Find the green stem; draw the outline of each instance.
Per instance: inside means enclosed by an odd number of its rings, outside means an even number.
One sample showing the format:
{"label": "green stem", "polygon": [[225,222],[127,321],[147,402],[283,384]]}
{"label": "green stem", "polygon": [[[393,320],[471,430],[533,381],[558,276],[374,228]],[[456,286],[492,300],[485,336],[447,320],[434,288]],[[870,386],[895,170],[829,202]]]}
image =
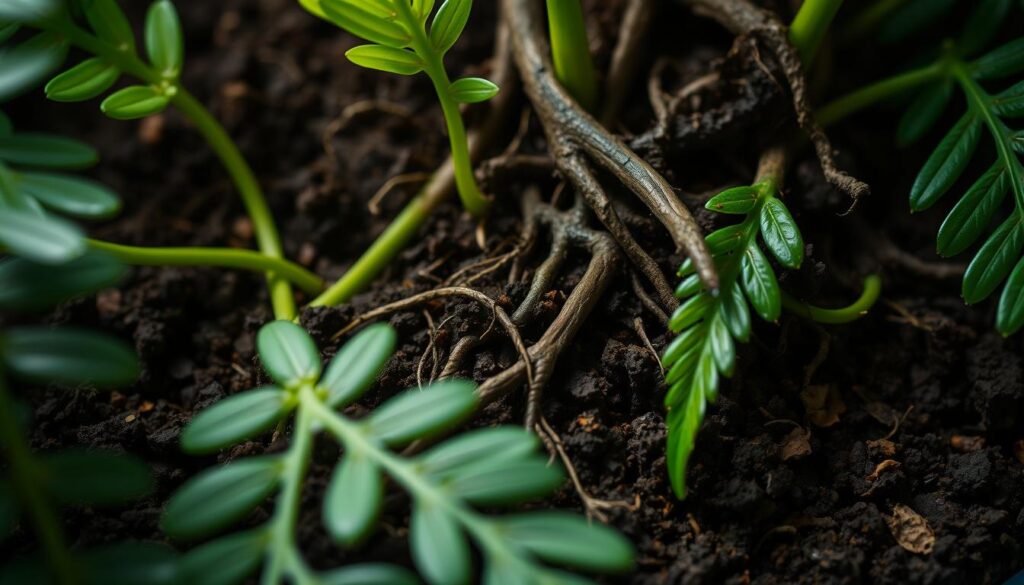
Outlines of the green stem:
{"label": "green stem", "polygon": [[1024,212],[1024,181],[1022,181],[1020,160],[1014,154],[1012,144],[1013,134],[995,114],[991,104],[991,97],[974,79],[971,75],[966,64],[957,59],[952,62],[951,71],[964,92],[970,108],[982,117],[994,140],[999,158],[1003,161],[1014,194],[1018,209]]}
{"label": "green stem", "polygon": [[798,12],[790,26],[789,38],[799,54],[805,69],[809,67],[831,23],[844,0],[804,0]]}
{"label": "green stem", "polygon": [[282,488],[276,502],[274,514],[270,521],[270,542],[268,556],[261,580],[264,585],[278,585],[289,575],[297,585],[307,585],[317,582],[295,547],[295,534],[302,489],[312,450],[313,430],[313,418],[309,403],[319,403],[311,386],[305,385],[299,391],[300,403],[292,436],[292,442],[282,462]]}
{"label": "green stem", "polygon": [[358,426],[324,405],[310,390],[300,395],[301,407],[308,408],[311,413],[348,451],[362,453],[373,461],[418,500],[430,502],[443,508],[467,531],[490,559],[501,559],[507,562],[523,563],[524,568],[533,566],[524,561],[520,553],[507,547],[495,525],[485,519],[418,473],[415,466],[405,461],[366,436]]}
{"label": "green stem", "polygon": [[429,219],[432,207],[427,204],[426,198],[420,195],[408,204],[402,211],[374,241],[369,248],[344,275],[310,303],[310,307],[333,306],[346,302],[366,287],[388,264],[393,257],[414,237],[421,226]]}
{"label": "green stem", "polygon": [[0,442],[6,451],[11,479],[17,496],[34,524],[35,532],[41,543],[51,570],[60,584],[73,585],[80,581],[59,522],[54,511],[41,490],[36,466],[27,443],[20,432],[21,426],[15,415],[15,404],[8,391],[2,370],[0,373]]}
{"label": "green stem", "polygon": [[596,107],[599,99],[595,68],[592,60],[582,8],[579,0],[546,0],[552,58],[557,78],[575,99],[588,111],[593,111]]}
{"label": "green stem", "polygon": [[869,85],[835,100],[818,110],[817,119],[822,126],[828,126],[867,107],[886,99],[896,96],[927,83],[941,78],[947,72],[947,63],[945,59],[941,59],[927,66],[902,73]]}
{"label": "green stem", "polygon": [[[123,72],[152,85],[167,86],[168,95],[173,95],[172,102],[179,111],[193,122],[217,155],[233,180],[251,219],[259,248],[264,255],[274,258],[283,258],[283,252],[276,226],[261,189],[250,167],[235,144],[221,125],[177,80],[168,80],[145,64],[129,49],[116,47],[87,32],[68,19],[62,19],[39,24],[41,28],[48,28],[66,36],[71,43],[88,52],[100,57],[119,68]],[[292,320],[296,314],[295,302],[288,281],[273,274],[267,274],[271,298],[276,318]]]}
{"label": "green stem", "polygon": [[881,291],[881,278],[877,275],[871,275],[864,279],[863,290],[859,298],[849,306],[838,309],[827,309],[803,303],[787,293],[782,292],[782,304],[784,308],[796,314],[813,321],[826,324],[844,324],[856,320],[865,315],[878,299]]}
{"label": "green stem", "polygon": [[90,247],[107,253],[126,264],[142,266],[208,266],[240,269],[257,272],[273,272],[312,295],[320,294],[324,289],[325,283],[321,278],[302,267],[285,259],[268,256],[254,250],[207,247],[147,247],[127,246],[98,240],[86,239]]}
{"label": "green stem", "polygon": [[475,217],[483,217],[489,209],[490,201],[482,194],[476,181],[469,152],[468,140],[458,103],[449,93],[450,80],[443,64],[442,56],[434,49],[422,26],[412,10],[411,4],[403,1],[395,3],[412,33],[412,48],[424,63],[424,71],[432,81],[444,114],[448,131],[457,189],[464,208]]}

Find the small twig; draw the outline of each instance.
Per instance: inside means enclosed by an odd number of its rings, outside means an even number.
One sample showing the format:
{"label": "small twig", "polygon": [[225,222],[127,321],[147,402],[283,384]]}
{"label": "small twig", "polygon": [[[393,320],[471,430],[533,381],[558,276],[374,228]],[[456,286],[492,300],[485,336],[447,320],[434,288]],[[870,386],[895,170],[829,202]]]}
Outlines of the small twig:
{"label": "small twig", "polygon": [[374,193],[367,204],[367,208],[372,215],[376,216],[380,214],[380,203],[395,187],[406,184],[413,183],[421,183],[431,178],[432,173],[420,172],[408,173],[391,177]]}
{"label": "small twig", "polygon": [[661,359],[647,335],[644,327],[642,318],[636,317],[634,320],[634,329],[652,355],[660,370],[663,376],[665,372],[661,361]]}

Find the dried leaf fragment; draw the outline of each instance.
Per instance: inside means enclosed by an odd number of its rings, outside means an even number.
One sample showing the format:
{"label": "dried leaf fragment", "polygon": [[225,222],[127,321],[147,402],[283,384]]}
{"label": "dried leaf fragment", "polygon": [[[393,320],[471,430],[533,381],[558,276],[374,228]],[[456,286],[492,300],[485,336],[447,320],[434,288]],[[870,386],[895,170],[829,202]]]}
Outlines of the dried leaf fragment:
{"label": "dried leaf fragment", "polygon": [[985,447],[985,438],[981,436],[973,436],[953,435],[950,440],[951,447],[954,449],[963,453],[967,453],[977,451]]}
{"label": "dried leaf fragment", "polygon": [[838,423],[840,415],[846,412],[846,406],[842,399],[838,390],[834,385],[809,385],[801,391],[801,399],[805,407],[808,419],[811,423],[819,427],[828,427]]}
{"label": "dried leaf fragment", "polygon": [[894,538],[901,547],[910,552],[920,554],[931,554],[935,541],[935,534],[924,518],[908,506],[897,504],[893,510],[893,515],[884,517]]}
{"label": "dried leaf fragment", "polygon": [[787,435],[780,446],[780,453],[783,461],[802,458],[812,453],[812,448],[810,442],[811,432],[801,427],[796,427]]}

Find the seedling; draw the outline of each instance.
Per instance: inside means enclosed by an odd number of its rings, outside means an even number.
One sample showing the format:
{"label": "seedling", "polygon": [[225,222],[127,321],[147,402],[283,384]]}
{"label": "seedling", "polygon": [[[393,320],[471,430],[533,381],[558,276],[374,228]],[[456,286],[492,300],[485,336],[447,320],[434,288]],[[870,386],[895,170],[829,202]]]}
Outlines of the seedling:
{"label": "seedling", "polygon": [[472,0],[445,0],[435,14],[428,29],[426,24],[433,10],[435,0],[299,0],[306,10],[373,44],[354,47],[346,52],[346,57],[358,66],[404,75],[425,72],[433,83],[447,124],[457,187],[464,208],[476,217],[484,216],[489,206],[489,201],[480,191],[473,173],[466,133],[459,108],[459,103],[473,103],[485,101],[497,94],[499,88],[487,79],[469,77],[450,82],[443,60],[445,55],[461,35],[467,23],[472,6]]}
{"label": "seedling", "polygon": [[552,59],[557,77],[569,92],[586,110],[593,111],[597,106],[599,98],[596,72],[590,52],[582,7],[579,0],[546,0]]}
{"label": "seedling", "polygon": [[262,583],[347,582],[342,577],[357,570],[365,583],[396,585],[416,582],[412,576],[392,566],[352,567],[317,574],[303,560],[296,541],[296,518],[314,438],[321,430],[345,448],[324,497],[323,520],[327,532],[342,546],[353,547],[370,535],[382,507],[386,475],[410,495],[412,502],[410,537],[413,560],[425,579],[433,585],[468,584],[473,573],[470,540],[483,555],[485,582],[546,583],[587,582],[541,565],[540,560],[604,573],[629,569],[633,555],[629,544],[612,530],[569,514],[548,511],[490,518],[471,507],[515,504],[547,494],[563,483],[562,474],[537,452],[537,439],[522,429],[503,427],[471,431],[409,458],[391,449],[450,431],[478,406],[473,383],[453,379],[397,395],[358,421],[340,412],[368,390],[392,353],[396,333],[386,325],[370,326],[345,345],[324,371],[314,341],[296,324],[279,320],[262,327],[257,340],[259,355],[275,384],[230,397],[199,414],[184,431],[181,445],[191,453],[209,453],[234,445],[294,418],[291,444],[285,453],[242,460],[205,472],[187,482],[170,500],[162,525],[174,538],[195,539],[216,535],[277,493],[273,516],[263,526],[216,539],[193,550],[183,558],[186,575],[197,579],[207,574],[231,574],[223,583],[241,582],[262,564]]}
{"label": "seedling", "polygon": [[[85,551],[68,549],[57,514],[57,506],[113,506],[145,496],[153,487],[149,468],[133,457],[105,452],[71,450],[32,454],[22,433],[25,423],[18,415],[22,410],[9,391],[11,380],[45,385],[119,387],[134,382],[139,368],[134,353],[122,342],[100,333],[70,328],[22,327],[0,330],[0,441],[9,466],[0,483],[0,537],[8,536],[20,516],[29,521],[46,558],[31,558],[14,562],[0,569],[0,581],[16,583],[43,583],[55,578],[59,583],[165,583],[176,574],[175,555],[166,547],[134,542],[123,542]],[[124,268],[105,255],[89,253],[57,269],[22,259],[10,259],[0,262],[0,309],[15,310],[37,309],[108,286],[121,277]]]}

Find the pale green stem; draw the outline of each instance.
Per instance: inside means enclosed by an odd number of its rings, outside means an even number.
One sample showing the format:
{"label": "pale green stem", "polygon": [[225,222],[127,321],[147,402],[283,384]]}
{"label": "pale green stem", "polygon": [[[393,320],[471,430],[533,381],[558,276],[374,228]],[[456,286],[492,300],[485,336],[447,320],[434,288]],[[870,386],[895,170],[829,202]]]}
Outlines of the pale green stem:
{"label": "pale green stem", "polygon": [[325,284],[321,278],[302,267],[284,259],[267,256],[254,250],[210,247],[146,247],[128,246],[97,240],[87,239],[87,243],[90,247],[107,253],[125,264],[143,266],[204,266],[232,268],[264,273],[272,272],[293,283],[308,294],[315,295],[323,292]]}
{"label": "pale green stem", "polygon": [[899,74],[874,83],[837,99],[818,110],[817,115],[817,121],[823,126],[828,126],[865,108],[941,78],[946,72],[947,65],[945,60],[940,60],[927,66]]}
{"label": "pale green stem", "polygon": [[556,77],[568,91],[585,109],[592,111],[596,108],[599,99],[596,72],[590,50],[582,8],[579,0],[546,0],[547,11],[552,58]]}
{"label": "pale green stem", "polygon": [[831,23],[842,4],[844,0],[804,0],[789,29],[789,40],[797,50],[805,69],[808,69]]}
{"label": "pale green stem", "polygon": [[863,291],[858,299],[849,306],[838,309],[831,309],[823,308],[801,302],[787,293],[782,292],[782,304],[784,308],[796,314],[813,321],[825,324],[845,324],[864,317],[880,296],[881,288],[881,278],[877,275],[871,275],[864,279]]}

